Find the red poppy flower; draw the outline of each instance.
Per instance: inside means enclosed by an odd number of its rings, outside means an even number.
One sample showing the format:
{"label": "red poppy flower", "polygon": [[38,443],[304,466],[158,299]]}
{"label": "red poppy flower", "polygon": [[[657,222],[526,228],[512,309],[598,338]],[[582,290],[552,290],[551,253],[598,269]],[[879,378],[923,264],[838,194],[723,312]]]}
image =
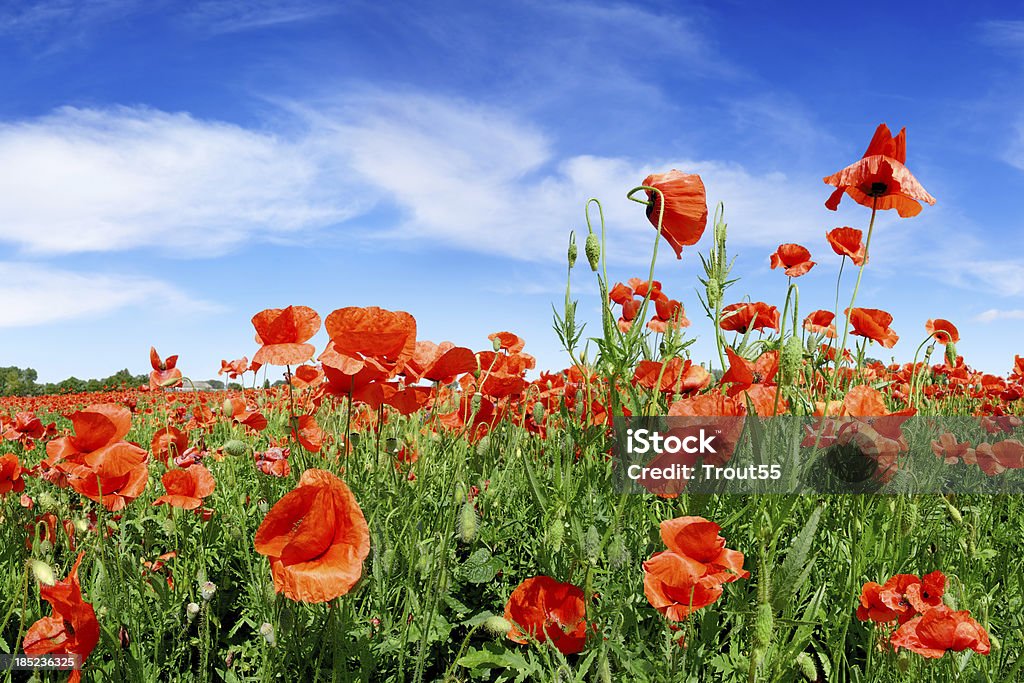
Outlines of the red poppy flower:
{"label": "red poppy flower", "polygon": [[655,306],[655,314],[646,326],[650,329],[663,334],[669,329],[680,329],[688,327],[692,324],[685,314],[685,310],[681,302],[669,298],[663,294],[653,299]]}
{"label": "red poppy flower", "polygon": [[505,350],[511,353],[517,353],[523,350],[525,346],[525,341],[517,335],[510,332],[505,331],[501,332],[496,332],[488,335],[488,341],[497,342],[498,346],[496,350]]}
{"label": "red poppy flower", "polygon": [[333,311],[326,319],[325,326],[331,340],[330,346],[320,357],[321,361],[349,375],[354,375],[366,368],[378,374],[380,379],[389,378],[401,371],[414,354],[416,341],[416,323],[414,317],[405,312],[394,312],[375,307],[348,307]]}
{"label": "red poppy flower", "polygon": [[986,655],[990,652],[991,645],[989,637],[984,627],[971,617],[969,611],[954,611],[943,603],[904,623],[891,637],[891,643],[897,649],[904,648],[927,658],[941,658],[946,651],[960,652],[967,649]]}
{"label": "red poppy flower", "polygon": [[7,493],[12,492],[19,493],[23,491],[25,487],[25,483],[22,474],[23,471],[17,456],[13,454],[0,455],[0,498],[3,498]]}
{"label": "red poppy flower", "polygon": [[824,335],[827,338],[836,338],[837,334],[836,327],[834,322],[835,316],[833,312],[825,310],[816,310],[809,314],[805,319],[803,323],[804,329],[812,333]]}
{"label": "red poppy flower", "polygon": [[969,442],[958,443],[957,438],[952,432],[944,432],[938,439],[931,442],[931,446],[933,453],[947,464],[955,464],[961,460],[967,453],[971,446]]}
{"label": "red poppy flower", "polygon": [[934,338],[940,344],[959,343],[960,339],[959,332],[954,324],[944,319],[929,319],[926,323],[926,332]]}
{"label": "red poppy flower", "polygon": [[778,309],[763,302],[755,302],[753,303],[738,303],[729,305],[723,308],[720,328],[726,331],[734,331],[744,334],[749,329],[760,331],[767,329],[778,330],[780,317]]}
{"label": "red poppy flower", "polygon": [[527,579],[518,585],[511,595],[505,607],[504,617],[514,625],[507,635],[512,640],[521,644],[527,643],[526,634],[542,643],[548,641],[564,654],[577,654],[584,649],[586,637],[585,600],[583,591],[575,585],[559,582],[550,577],[541,575]]}
{"label": "red poppy flower", "polygon": [[975,464],[990,477],[1000,474],[1008,469],[1024,469],[1024,444],[1014,439],[1009,439],[993,443],[981,443],[975,448],[968,449],[963,458],[964,462],[968,464]]}
{"label": "red poppy flower", "polygon": [[131,429],[131,411],[120,404],[93,404],[83,410],[65,415],[72,423],[74,434],[49,441],[47,445],[48,462],[52,464],[64,459],[75,460],[82,456],[122,440]]}
{"label": "red poppy flower", "polygon": [[248,358],[243,356],[243,358],[230,361],[221,360],[221,369],[217,371],[219,375],[227,373],[229,379],[236,379],[249,370],[249,365]]}
{"label": "red poppy flower", "polygon": [[826,208],[836,210],[844,192],[860,205],[885,210],[895,208],[901,217],[916,216],[921,210],[921,201],[934,205],[935,200],[920,184],[905,166],[906,156],[906,132],[904,127],[896,137],[892,136],[885,123],[879,125],[862,159],[834,174],[824,178],[824,182],[837,188],[826,202]]}
{"label": "red poppy flower", "polygon": [[470,349],[463,347],[456,347],[452,342],[443,342],[439,345],[426,341],[417,341],[413,356],[407,363],[403,373],[414,382],[420,379],[426,379],[446,384],[452,382],[456,376],[477,370],[477,360],[475,355]]}
{"label": "red poppy flower", "polygon": [[321,318],[313,309],[303,306],[289,306],[283,309],[266,309],[256,314],[251,320],[256,332],[256,340],[261,346],[253,358],[253,364],[286,365],[298,365],[311,359],[315,351],[312,344],[306,343],[321,327]]}
{"label": "red poppy flower", "polygon": [[153,369],[149,376],[149,386],[151,390],[157,390],[163,388],[170,388],[182,385],[182,371],[176,368],[176,364],[178,359],[177,355],[168,357],[164,362],[161,358],[153,346],[151,347],[150,354],[151,365]]}
{"label": "red poppy flower", "polygon": [[810,258],[810,252],[801,245],[789,243],[780,245],[775,253],[771,254],[770,261],[771,270],[780,267],[785,268],[785,274],[790,277],[798,277],[807,273],[815,264]]}
{"label": "red poppy flower", "polygon": [[[67,578],[50,586],[40,585],[40,597],[51,604],[52,616],[40,619],[30,626],[24,638],[23,651],[31,656],[66,654],[78,655],[84,661],[91,653],[99,641],[100,627],[92,605],[83,601],[77,572],[84,555],[83,551],[78,556]],[[81,679],[80,671],[76,670],[70,674],[69,683],[78,683]]]}
{"label": "red poppy flower", "polygon": [[859,266],[863,265],[866,254],[866,250],[863,240],[863,234],[861,230],[849,227],[838,227],[826,233],[826,238],[834,251],[837,255],[849,257],[855,265]]}
{"label": "red poppy flower", "polygon": [[682,621],[691,613],[716,601],[723,593],[722,584],[749,577],[749,572],[743,570],[743,553],[725,548],[725,539],[719,535],[720,526],[701,517],[692,516],[663,521],[660,526],[662,539],[667,547],[666,551],[656,553],[643,564],[645,594],[652,606],[672,621]]}
{"label": "red poppy flower", "polygon": [[362,575],[362,564],[369,552],[370,546],[368,527],[360,507],[346,484],[330,472],[318,469],[308,469],[302,474],[298,486],[279,500],[266,515],[255,536],[255,550],[269,558],[276,591],[293,600],[312,603],[325,602],[349,592]]}
{"label": "red poppy flower", "polygon": [[188,448],[188,435],[174,426],[170,426],[162,428],[153,434],[150,446],[150,450],[155,458],[166,463],[181,456]]}
{"label": "red poppy flower", "polygon": [[322,448],[325,436],[313,415],[303,415],[296,418],[292,430],[293,437],[307,450],[314,453],[320,452]]}
{"label": "red poppy flower", "polygon": [[200,507],[206,497],[212,494],[215,489],[215,481],[212,475],[206,467],[200,464],[194,464],[186,469],[177,469],[166,472],[162,477],[162,482],[167,494],[157,498],[152,505],[160,505],[165,504],[182,509],[191,510]]}
{"label": "red poppy flower", "polygon": [[[645,213],[656,230],[661,216],[661,232],[675,252],[677,259],[681,259],[682,247],[695,245],[700,239],[707,225],[708,212],[705,188],[700,176],[695,174],[685,174],[676,170],[672,170],[667,173],[650,175],[643,181],[643,185],[656,188],[662,193],[646,190],[649,202]],[[662,194],[664,198],[664,212],[662,217]]]}
{"label": "red poppy flower", "polygon": [[888,313],[879,309],[859,308],[847,308],[844,313],[849,317],[852,328],[852,334],[865,337],[877,342],[885,348],[892,348],[897,342],[899,337],[889,326],[894,318]]}
{"label": "red poppy flower", "polygon": [[148,481],[147,452],[137,445],[122,441],[100,449],[85,456],[81,464],[65,463],[60,467],[68,476],[69,483],[75,491],[113,511],[121,510],[145,490]]}
{"label": "red poppy flower", "polygon": [[658,361],[642,360],[637,364],[633,379],[634,384],[653,390],[660,379],[660,392],[674,394],[690,394],[706,387],[710,383],[711,375],[706,369],[699,365],[694,365],[690,359],[684,360],[676,357],[671,359],[664,364]]}

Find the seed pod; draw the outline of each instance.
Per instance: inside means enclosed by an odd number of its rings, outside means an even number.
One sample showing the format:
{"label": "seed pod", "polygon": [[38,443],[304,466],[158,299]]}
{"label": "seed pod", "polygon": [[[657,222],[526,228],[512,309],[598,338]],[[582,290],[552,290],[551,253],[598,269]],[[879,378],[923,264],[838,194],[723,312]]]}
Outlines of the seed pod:
{"label": "seed pod", "polygon": [[240,457],[245,455],[248,450],[247,444],[241,440],[233,439],[224,443],[223,448],[224,453],[233,457]]}
{"label": "seed pod", "polygon": [[597,235],[593,233],[589,233],[585,242],[585,254],[592,271],[596,272],[599,266],[601,257],[601,247]]}
{"label": "seed pod", "polygon": [[210,581],[207,581],[200,586],[200,595],[203,601],[207,603],[211,601],[216,592],[216,585]]}
{"label": "seed pod", "polygon": [[464,543],[469,544],[476,541],[479,523],[479,519],[474,505],[467,500],[461,508],[457,526],[459,539]]}
{"label": "seed pod", "polygon": [[274,627],[269,623],[265,622],[259,627],[259,632],[263,637],[268,646],[272,647],[276,647],[276,637]]}
{"label": "seed pod", "polygon": [[568,251],[568,263],[570,270],[574,267],[578,254],[578,250],[575,237],[575,232],[571,230]]}

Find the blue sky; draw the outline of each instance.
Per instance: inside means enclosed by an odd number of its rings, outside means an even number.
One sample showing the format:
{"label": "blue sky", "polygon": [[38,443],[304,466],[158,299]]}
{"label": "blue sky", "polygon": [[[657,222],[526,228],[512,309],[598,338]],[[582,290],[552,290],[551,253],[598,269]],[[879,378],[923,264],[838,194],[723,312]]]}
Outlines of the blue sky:
{"label": "blue sky", "polygon": [[[901,340],[891,353],[875,347],[873,356],[910,360],[930,317],[946,317],[961,327],[961,351],[974,366],[1003,375],[1024,347],[1024,244],[1020,206],[1024,178],[1024,19],[1000,3],[898,3],[873,16],[850,6],[807,3],[769,12],[741,2],[639,4],[414,2],[44,0],[0,5],[0,365],[34,366],[44,380],[105,375],[124,367],[143,373],[151,343],[194,378],[214,377],[220,360],[254,354],[250,317],[261,309],[302,303],[325,314],[338,307],[367,304],[408,311],[417,318],[420,338],[486,348],[488,332],[506,329],[519,333],[544,369],[565,367],[549,317],[564,293],[564,252],[569,229],[582,230],[585,199],[601,198],[609,221],[612,280],[644,275],[654,235],[640,208],[624,196],[649,173],[676,169],[703,174],[711,202],[724,201],[739,282],[729,294],[782,305],[786,277],[768,269],[768,255],[784,241],[807,245],[819,265],[800,281],[802,309],[831,308],[838,264],[823,235],[835,226],[866,227],[868,211],[849,202],[829,213],[822,178],[860,157],[878,122],[908,129],[908,166],[939,203],[911,219],[881,218],[858,305],[889,310]],[[663,247],[655,276],[687,307],[698,360],[711,359],[711,337],[694,290],[707,238],[678,261]],[[592,319],[597,309],[594,283],[584,264],[574,275],[581,314]]]}

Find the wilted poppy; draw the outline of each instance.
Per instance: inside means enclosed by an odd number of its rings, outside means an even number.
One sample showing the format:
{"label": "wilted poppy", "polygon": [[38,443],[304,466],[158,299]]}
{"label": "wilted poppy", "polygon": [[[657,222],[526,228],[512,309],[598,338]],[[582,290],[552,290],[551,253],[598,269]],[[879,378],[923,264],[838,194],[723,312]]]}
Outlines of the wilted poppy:
{"label": "wilted poppy", "polygon": [[[31,656],[68,654],[77,655],[84,661],[97,645],[100,635],[100,627],[92,605],[84,602],[78,577],[78,569],[84,556],[84,551],[78,556],[67,578],[50,586],[40,585],[40,597],[50,603],[53,615],[38,620],[29,627],[23,640],[23,651]],[[81,680],[80,671],[76,670],[70,674],[69,683],[76,683]]]}
{"label": "wilted poppy", "polygon": [[824,178],[824,182],[837,188],[826,202],[826,208],[836,210],[844,192],[862,206],[885,210],[895,208],[901,217],[916,216],[921,210],[920,201],[933,205],[936,201],[921,185],[904,165],[906,160],[906,132],[904,127],[896,137],[892,136],[885,123],[879,125],[862,159],[834,174]]}
{"label": "wilted poppy", "polygon": [[[672,170],[666,173],[650,175],[643,181],[643,185],[656,188],[662,192],[646,191],[648,199],[646,214],[652,225],[657,229],[661,218],[661,232],[675,252],[677,259],[681,259],[682,247],[695,245],[700,239],[707,225],[708,212],[705,188],[699,175],[683,173],[677,170]],[[662,194],[664,198],[664,211],[662,216]]]}
{"label": "wilted poppy", "polygon": [[892,315],[879,309],[859,308],[847,308],[844,313],[849,317],[852,328],[852,334],[865,337],[877,342],[885,348],[892,348],[897,342],[899,337],[889,326],[893,320]]}
{"label": "wilted poppy", "polygon": [[863,234],[861,230],[849,227],[837,227],[825,234],[831,247],[837,255],[849,257],[855,265],[859,266],[863,265],[866,254],[866,248],[863,242]]}
{"label": "wilted poppy", "polygon": [[181,370],[176,368],[176,364],[178,359],[177,355],[171,356],[163,361],[153,346],[150,351],[150,357],[152,369],[149,376],[149,386],[151,390],[180,386],[182,382],[182,374]]}
{"label": "wilted poppy", "polygon": [[370,546],[368,527],[360,507],[346,484],[332,473],[318,469],[309,469],[302,474],[298,486],[279,500],[269,511],[255,535],[255,550],[269,558],[276,591],[293,600],[311,603],[325,602],[348,593],[362,575],[362,564],[369,552]]}
{"label": "wilted poppy", "polygon": [[311,359],[315,350],[312,344],[306,343],[321,327],[321,318],[313,309],[303,306],[289,306],[283,309],[266,309],[256,314],[251,320],[257,335],[256,341],[262,346],[253,357],[253,364],[286,365],[295,365],[303,363]]}
{"label": "wilted poppy", "polygon": [[943,603],[902,624],[891,637],[891,643],[897,649],[904,648],[927,658],[941,658],[946,651],[960,652],[969,649],[984,655],[989,654],[991,647],[990,639],[984,627],[971,617],[969,611],[954,611]]}
{"label": "wilted poppy", "polygon": [[770,269],[784,268],[786,275],[790,277],[798,277],[807,273],[815,264],[810,258],[810,252],[804,247],[798,244],[789,243],[780,245],[777,250],[770,257]]}
{"label": "wilted poppy", "polygon": [[929,319],[926,323],[926,332],[934,338],[939,344],[959,343],[960,339],[959,332],[955,325],[947,320],[941,319]]}
{"label": "wilted poppy", "polygon": [[746,333],[748,329],[759,331],[766,329],[778,330],[779,326],[780,316],[778,309],[763,302],[755,302],[753,303],[738,303],[725,306],[722,310],[720,326],[722,330],[738,332],[742,334]]}
{"label": "wilted poppy", "polygon": [[162,477],[162,481],[166,494],[157,498],[153,504],[158,505],[166,504],[175,507],[189,510],[199,508],[203,503],[203,499],[212,494],[215,489],[215,481],[212,475],[206,467],[200,464],[194,464],[186,469],[176,469],[166,472]]}
{"label": "wilted poppy", "polygon": [[505,607],[504,618],[514,625],[507,635],[512,640],[521,644],[527,643],[526,634],[542,643],[548,641],[564,654],[576,654],[584,649],[586,637],[585,606],[583,591],[575,585],[559,582],[550,577],[541,575],[530,578],[520,583],[512,593]]}

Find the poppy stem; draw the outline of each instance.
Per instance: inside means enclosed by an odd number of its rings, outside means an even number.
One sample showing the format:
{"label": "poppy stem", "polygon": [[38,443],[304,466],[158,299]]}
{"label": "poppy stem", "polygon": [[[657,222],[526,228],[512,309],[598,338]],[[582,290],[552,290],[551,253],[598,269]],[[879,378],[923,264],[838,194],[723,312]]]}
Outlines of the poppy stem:
{"label": "poppy stem", "polygon": [[872,211],[869,223],[868,232],[865,240],[863,260],[859,268],[857,278],[852,295],[850,305],[846,312],[843,336],[841,343],[837,350],[834,371],[826,399],[828,401],[835,389],[843,354],[848,340],[850,325],[850,314],[855,304],[863,273],[868,261],[868,253],[877,211],[877,197],[874,197],[872,205]]}

